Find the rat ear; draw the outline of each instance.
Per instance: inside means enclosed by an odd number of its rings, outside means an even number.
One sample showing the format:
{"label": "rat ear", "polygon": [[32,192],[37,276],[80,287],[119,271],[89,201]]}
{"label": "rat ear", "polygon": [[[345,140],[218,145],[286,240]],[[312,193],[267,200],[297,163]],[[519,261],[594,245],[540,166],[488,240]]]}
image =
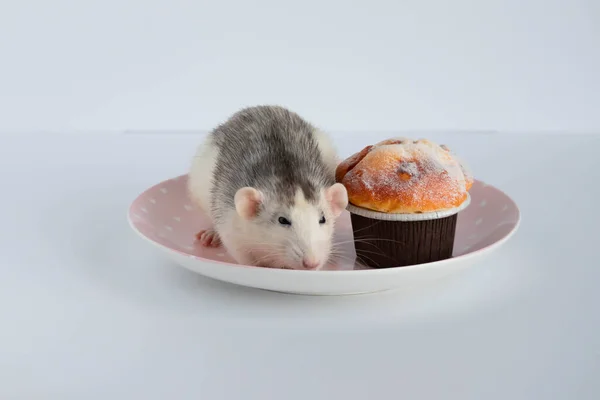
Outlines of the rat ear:
{"label": "rat ear", "polygon": [[336,183],[330,187],[326,191],[326,198],[331,208],[334,215],[335,215],[336,219],[348,205],[348,198],[347,191],[344,185],[340,183]]}
{"label": "rat ear", "polygon": [[251,219],[255,217],[258,213],[259,207],[263,200],[263,196],[261,192],[251,187],[245,187],[238,190],[235,195],[234,200],[235,205],[237,213],[244,219]]}

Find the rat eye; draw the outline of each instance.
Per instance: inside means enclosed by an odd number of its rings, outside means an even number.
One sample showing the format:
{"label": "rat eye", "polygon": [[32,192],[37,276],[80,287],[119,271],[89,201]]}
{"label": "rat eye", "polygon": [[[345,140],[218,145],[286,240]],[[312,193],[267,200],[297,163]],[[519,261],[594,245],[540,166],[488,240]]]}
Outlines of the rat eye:
{"label": "rat eye", "polygon": [[287,219],[283,217],[280,217],[279,216],[278,221],[281,225],[289,225],[287,226],[291,225],[291,222]]}
{"label": "rat eye", "polygon": [[319,224],[325,224],[326,222],[325,216],[322,216],[320,220],[319,219]]}

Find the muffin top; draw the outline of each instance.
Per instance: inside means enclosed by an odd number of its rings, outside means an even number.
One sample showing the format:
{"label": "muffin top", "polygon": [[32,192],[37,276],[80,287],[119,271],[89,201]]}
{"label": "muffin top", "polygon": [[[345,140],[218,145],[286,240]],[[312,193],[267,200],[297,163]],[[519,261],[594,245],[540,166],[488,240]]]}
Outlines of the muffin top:
{"label": "muffin top", "polygon": [[340,163],[336,170],[336,180],[344,185],[348,192],[349,202],[355,206],[384,213],[422,213],[446,210],[458,207],[467,199],[469,190],[474,182],[472,176],[446,146],[436,144],[426,139],[415,140],[404,138],[392,138],[366,147]]}

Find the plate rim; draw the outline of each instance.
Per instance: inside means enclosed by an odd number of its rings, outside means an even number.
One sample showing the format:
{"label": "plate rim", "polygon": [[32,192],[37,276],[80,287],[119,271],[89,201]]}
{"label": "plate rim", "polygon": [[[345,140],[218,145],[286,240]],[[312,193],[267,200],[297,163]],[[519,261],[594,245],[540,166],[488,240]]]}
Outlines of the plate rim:
{"label": "plate rim", "polygon": [[487,246],[469,253],[446,259],[430,262],[406,266],[400,266],[385,268],[375,268],[344,270],[302,270],[275,268],[270,268],[241,264],[237,264],[205,258],[178,250],[167,246],[153,240],[138,230],[132,219],[132,208],[137,199],[153,189],[167,182],[180,179],[188,174],[183,174],[160,182],[149,187],[137,195],[129,205],[127,209],[127,220],[130,227],[139,237],[165,252],[194,259],[203,263],[210,264],[223,265],[235,269],[255,270],[275,274],[280,274],[295,275],[299,274],[326,275],[334,274],[338,275],[357,274],[377,274],[396,273],[400,271],[410,271],[429,267],[433,268],[456,261],[468,260],[493,250],[502,245],[512,238],[519,228],[522,221],[522,214],[516,202],[502,190],[495,186],[474,178],[474,181],[486,187],[491,187],[505,195],[514,206],[517,213],[514,227],[503,237],[497,241]]}

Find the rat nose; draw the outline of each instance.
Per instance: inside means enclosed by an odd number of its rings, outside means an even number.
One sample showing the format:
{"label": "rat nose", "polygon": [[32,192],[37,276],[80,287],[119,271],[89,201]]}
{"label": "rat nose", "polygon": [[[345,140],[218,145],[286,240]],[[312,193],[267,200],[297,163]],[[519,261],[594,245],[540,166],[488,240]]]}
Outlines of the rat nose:
{"label": "rat nose", "polygon": [[320,263],[320,262],[314,259],[310,258],[304,258],[303,260],[303,264],[304,268],[309,269],[315,269],[319,267]]}

